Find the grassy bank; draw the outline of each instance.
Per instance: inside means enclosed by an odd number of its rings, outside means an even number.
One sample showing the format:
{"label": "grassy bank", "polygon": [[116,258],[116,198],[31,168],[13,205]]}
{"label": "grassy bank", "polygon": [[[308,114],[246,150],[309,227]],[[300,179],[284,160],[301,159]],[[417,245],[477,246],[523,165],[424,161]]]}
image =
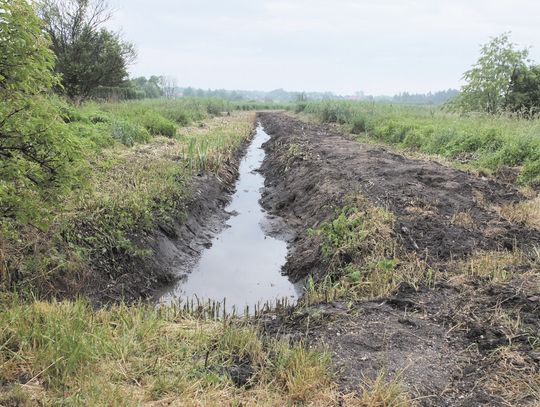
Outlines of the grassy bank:
{"label": "grassy bank", "polygon": [[[328,273],[319,281],[308,279],[306,292],[300,303],[307,304],[332,301],[342,299],[355,301],[385,297],[393,293],[402,284],[414,287],[424,286],[431,287],[438,283],[455,279],[481,281],[487,284],[508,282],[527,269],[526,277],[533,281],[538,281],[538,274],[536,266],[540,253],[537,247],[527,253],[515,246],[512,250],[477,250],[465,259],[453,260],[430,266],[426,260],[422,259],[415,253],[404,249],[393,232],[395,215],[383,208],[375,206],[361,195],[349,197],[346,206],[336,209],[334,217],[321,223],[316,229],[312,229],[307,232],[318,239],[322,254],[328,265]],[[461,214],[454,217],[451,222],[467,228],[474,224],[474,220]],[[528,212],[538,214],[537,208]]]}
{"label": "grassy bank", "polygon": [[145,101],[114,104],[87,104],[77,108],[58,102],[65,125],[74,136],[81,156],[81,178],[54,202],[42,202],[45,219],[15,218],[3,223],[1,245],[2,285],[0,323],[0,405],[117,405],[166,404],[182,400],[181,405],[336,405],[338,397],[329,368],[329,356],[323,349],[308,349],[302,344],[264,336],[253,321],[231,320],[212,321],[170,306],[157,309],[148,305],[118,305],[97,310],[88,300],[57,301],[42,299],[53,296],[72,298],[104,279],[113,282],[151,254],[140,241],[159,225],[183,218],[193,176],[201,173],[218,175],[231,161],[253,128],[254,113],[229,111],[231,105],[213,100],[190,99],[175,101]]}
{"label": "grassy bank", "polygon": [[250,111],[221,115],[221,109],[229,107],[226,102],[207,99],[190,99],[173,101],[154,100],[113,104],[86,104],[79,108],[63,104],[60,109],[65,125],[75,137],[81,158],[77,164],[81,169],[77,179],[55,201],[37,201],[31,205],[40,206],[42,216],[9,218],[2,222],[0,250],[2,270],[1,284],[5,288],[27,291],[35,295],[76,294],[98,274],[105,279],[114,279],[128,272],[150,253],[137,242],[160,224],[167,224],[182,218],[190,192],[190,182],[193,174],[200,171],[217,174],[249,136],[253,125],[254,115]]}
{"label": "grassy bank", "polygon": [[148,305],[117,305],[96,311],[87,300],[58,301],[38,299],[53,296],[72,298],[102,280],[114,281],[151,253],[138,243],[159,225],[183,218],[193,175],[203,173],[217,175],[233,158],[253,128],[254,113],[232,111],[230,104],[214,100],[188,99],[176,101],[145,101],[114,104],[87,104],[77,108],[59,102],[62,119],[76,141],[81,157],[82,176],[74,188],[67,188],[55,203],[41,202],[46,218],[14,218],[3,222],[1,245],[2,284],[0,325],[0,405],[133,405],[161,403],[182,400],[182,405],[285,405],[302,404],[335,405],[337,398],[329,368],[329,358],[323,349],[307,349],[303,344],[265,337],[251,321],[233,320],[210,321],[170,306],[157,309]]}
{"label": "grassy bank", "polygon": [[377,103],[342,101],[298,103],[295,111],[312,115],[322,122],[344,124],[350,132],[359,135],[362,142],[371,140],[427,154],[437,155],[466,164],[474,168],[488,172],[496,172],[505,167],[515,167],[518,173],[517,182],[523,185],[540,183],[540,119],[527,120],[518,117],[478,115],[462,116],[447,112],[439,107],[418,107],[393,105],[385,103]]}
{"label": "grassy bank", "polygon": [[0,404],[26,406],[38,402],[42,405],[101,405],[129,406],[145,404],[160,405],[182,400],[181,405],[291,405],[296,404],[335,405],[336,396],[328,369],[329,357],[323,350],[308,350],[300,344],[291,345],[286,341],[263,337],[255,326],[236,321],[205,321],[196,319],[172,307],[157,309],[147,306],[117,306],[106,310],[94,311],[83,301],[56,303],[35,302],[30,304],[11,298],[0,316],[0,324],[3,328],[0,334]]}

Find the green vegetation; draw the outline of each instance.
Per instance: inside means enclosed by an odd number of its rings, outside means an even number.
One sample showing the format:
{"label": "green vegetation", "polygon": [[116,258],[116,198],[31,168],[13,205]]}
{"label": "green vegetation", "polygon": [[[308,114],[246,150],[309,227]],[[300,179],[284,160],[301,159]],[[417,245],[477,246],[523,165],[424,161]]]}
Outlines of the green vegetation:
{"label": "green vegetation", "polygon": [[479,59],[473,67],[464,73],[463,78],[466,82],[458,96],[452,101],[451,105],[461,111],[468,112],[473,111],[494,114],[507,109],[512,110],[516,108],[509,103],[512,90],[512,82],[515,78],[516,72],[526,72],[528,49],[517,50],[515,44],[511,43],[509,33],[504,33],[482,46]]}
{"label": "green vegetation", "polygon": [[[236,320],[208,321],[170,306],[157,309],[148,305],[118,305],[96,311],[85,299],[61,303],[44,298],[84,296],[89,287],[102,287],[133,271],[150,252],[140,242],[159,225],[183,219],[193,174],[202,172],[220,174],[252,131],[253,114],[233,111],[251,109],[259,104],[226,101],[215,98],[186,98],[179,100],[148,100],[120,103],[89,102],[74,106],[52,94],[53,88],[65,90],[72,99],[90,94],[84,75],[68,82],[68,71],[82,62],[62,60],[63,88],[53,70],[55,63],[49,41],[31,7],[23,0],[0,3],[0,152],[2,159],[0,170],[0,279],[2,310],[0,314],[0,405],[132,405],[181,399],[192,405],[205,405],[219,400],[232,405],[286,405],[299,404],[336,405],[337,397],[328,368],[329,356],[324,352],[262,335],[253,323]],[[81,42],[93,38],[81,34],[68,57]],[[97,39],[111,34],[100,30]],[[150,84],[149,92],[156,91],[156,83]],[[83,8],[89,2],[73,2]]]}
{"label": "green vegetation", "polygon": [[[222,176],[253,129],[254,114],[239,111],[282,108],[295,96],[280,89],[267,94],[284,103],[242,101],[240,93],[184,89],[185,98],[174,99],[179,89],[173,79],[155,76],[128,80],[127,67],[134,55],[134,47],[101,25],[111,16],[105,0],[42,0],[32,3],[22,0],[0,0],[0,328],[0,405],[117,405],[168,404],[180,401],[190,405],[226,404],[231,405],[409,405],[398,376],[387,379],[383,374],[361,387],[361,395],[338,395],[329,368],[329,355],[322,349],[309,349],[300,341],[271,338],[258,329],[255,320],[230,319],[206,320],[207,316],[168,306],[124,305],[119,300],[131,274],[141,270],[150,254],[149,241],[158,227],[165,229],[184,218],[195,174]],[[321,121],[343,125],[362,137],[429,154],[438,154],[492,172],[504,166],[520,167],[519,183],[540,184],[540,121],[534,118],[538,104],[538,68],[525,65],[526,51],[516,51],[505,35],[484,46],[479,63],[464,75],[468,83],[453,106],[463,112],[480,111],[497,114],[504,110],[518,111],[520,116],[461,116],[441,110],[347,102],[306,102],[307,95],[299,95],[296,111],[314,115]],[[416,255],[402,251],[393,234],[393,215],[357,196],[311,233],[320,244],[328,266],[328,273],[317,285],[310,280],[302,304],[339,298],[353,301],[387,295],[401,283],[431,282],[433,273]],[[508,281],[510,268],[529,260],[518,253],[480,252],[455,266],[461,274],[493,281]],[[500,208],[502,216],[538,225],[538,201]],[[104,287],[118,289],[110,300],[116,305],[95,309],[106,301],[92,296]],[[301,145],[291,144],[287,152],[290,157],[304,156]],[[460,213],[451,221],[468,227],[474,220]],[[402,94],[399,100],[425,100],[421,95]],[[452,91],[427,96],[443,99]],[[124,98],[136,101],[110,103]],[[60,303],[53,298],[72,298]],[[100,104],[91,98],[109,101]]]}
{"label": "green vegetation", "polygon": [[83,163],[80,156],[80,142],[69,130],[68,126],[58,117],[59,110],[54,100],[49,93],[51,88],[58,83],[58,79],[52,72],[54,58],[48,47],[49,43],[47,38],[40,29],[40,22],[26,2],[19,0],[0,2],[0,101],[0,218],[3,226],[5,218],[16,222],[37,221],[45,216],[44,205],[53,204],[59,194],[63,194],[76,184],[83,169]]}
{"label": "green vegetation", "polygon": [[521,112],[522,114],[531,116],[540,113],[540,65],[536,65],[516,71],[513,75],[511,82],[511,88],[508,97],[508,103],[514,111]]}
{"label": "green vegetation", "polygon": [[[105,310],[95,311],[84,301],[56,303],[34,302],[30,304],[7,297],[4,310],[0,315],[0,324],[3,328],[0,334],[0,374],[2,381],[0,405],[32,405],[37,401],[44,405],[106,405],[129,406],[176,399],[185,401],[189,405],[213,405],[217,400],[228,405],[288,405],[297,404],[336,405],[337,400],[327,368],[329,360],[327,353],[316,350],[306,350],[302,344],[290,345],[286,342],[262,336],[254,326],[237,320],[211,321],[197,320],[173,307],[155,308],[151,306],[126,307],[121,305]],[[25,384],[20,386],[21,377]]]}
{"label": "green vegetation", "polygon": [[329,273],[320,281],[316,282],[311,279],[308,283],[302,302],[307,304],[340,299],[354,300],[379,297],[391,293],[402,281],[415,285],[428,271],[426,265],[413,254],[401,250],[393,235],[393,215],[385,210],[374,206],[360,195],[349,198],[349,204],[337,210],[333,218],[324,222],[315,230],[309,232],[320,239],[321,250],[328,263]]}
{"label": "green vegetation", "polygon": [[505,166],[515,167],[519,168],[518,184],[535,184],[540,182],[540,119],[526,119],[510,115],[496,115],[479,114],[462,116],[437,108],[405,106],[396,106],[392,104],[343,101],[297,103],[296,111],[312,115],[320,121],[345,125],[349,131],[362,136],[361,140],[387,143],[397,147],[434,155],[438,155],[461,162],[466,162],[470,167],[485,171],[494,172]]}
{"label": "green vegetation", "polygon": [[[13,220],[5,222],[2,247],[7,268],[3,283],[23,288],[32,288],[35,296],[37,287],[43,287],[48,292],[54,292],[54,287],[68,285],[68,291],[79,292],[84,289],[83,276],[96,269],[106,278],[116,278],[130,270],[134,261],[148,254],[146,250],[134,243],[133,238],[152,231],[156,224],[170,224],[173,220],[182,218],[185,204],[189,197],[191,176],[196,171],[218,172],[250,134],[253,118],[252,114],[244,113],[206,121],[204,129],[198,126],[181,128],[185,135],[177,134],[173,137],[153,136],[144,128],[122,115],[142,107],[137,103],[131,102],[125,105],[88,105],[70,112],[79,114],[78,119],[69,123],[70,128],[75,127],[80,137],[86,164],[91,170],[86,172],[85,186],[62,196],[58,204],[42,209],[48,211],[50,220],[44,228],[36,229],[23,222]],[[150,110],[151,103],[141,102],[152,115],[160,117],[158,110]],[[28,255],[27,247],[32,247],[32,256]],[[193,110],[191,114],[196,117],[200,112]],[[93,125],[92,118],[101,120]],[[191,117],[189,111],[185,110],[186,117]],[[147,143],[130,145],[143,141]]]}
{"label": "green vegetation", "polygon": [[35,6],[44,28],[51,40],[51,48],[56,56],[54,68],[61,77],[61,85],[56,90],[77,101],[87,98],[96,88],[103,86],[112,87],[119,85],[128,78],[127,66],[134,60],[136,53],[133,45],[121,39],[119,34],[103,27],[112,14],[111,9],[104,0],[41,0],[36,2]]}

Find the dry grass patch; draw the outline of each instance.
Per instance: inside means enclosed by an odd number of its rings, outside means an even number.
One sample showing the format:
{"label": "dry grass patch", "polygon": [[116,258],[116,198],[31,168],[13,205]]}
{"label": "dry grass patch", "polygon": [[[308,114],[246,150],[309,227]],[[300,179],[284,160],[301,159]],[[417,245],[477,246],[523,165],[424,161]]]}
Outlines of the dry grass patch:
{"label": "dry grass patch", "polygon": [[513,223],[521,223],[536,228],[540,229],[540,195],[535,198],[517,203],[504,206],[499,209],[499,212],[502,217]]}
{"label": "dry grass patch", "polygon": [[364,379],[359,391],[359,395],[353,393],[343,397],[343,405],[349,407],[411,407],[415,404],[413,400],[406,392],[400,377],[396,376],[391,378],[382,370],[375,379]]}
{"label": "dry grass patch", "polygon": [[451,224],[459,226],[465,229],[470,229],[468,230],[474,229],[476,223],[473,218],[469,212],[459,212],[455,214],[454,214],[451,219]]}
{"label": "dry grass patch", "polygon": [[536,406],[540,405],[540,370],[537,365],[528,361],[524,355],[511,347],[509,346],[496,349],[489,357],[490,367],[490,372],[483,377],[481,381],[482,386],[491,394],[500,398],[500,405],[509,406]]}
{"label": "dry grass patch", "polygon": [[528,263],[529,260],[523,252],[517,249],[510,251],[479,251],[474,253],[466,259],[455,262],[450,268],[454,270],[458,276],[462,276],[486,279],[493,282],[500,282],[507,281],[513,277],[517,267]]}

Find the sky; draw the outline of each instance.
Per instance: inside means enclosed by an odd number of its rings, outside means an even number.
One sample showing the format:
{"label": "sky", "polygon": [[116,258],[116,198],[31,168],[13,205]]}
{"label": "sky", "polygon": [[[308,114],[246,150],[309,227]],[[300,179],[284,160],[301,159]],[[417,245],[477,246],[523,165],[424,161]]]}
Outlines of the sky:
{"label": "sky", "polygon": [[108,0],[115,11],[110,27],[121,32],[125,39],[135,44],[138,52],[137,62],[130,67],[131,76],[167,75],[176,78],[178,85],[208,88],[267,90],[282,88],[292,91],[329,91],[345,95],[360,91],[374,95],[391,95],[405,91],[419,93],[460,87],[462,74],[478,59],[480,45],[500,33],[511,31],[512,40],[521,47],[531,47],[530,58],[540,63],[540,0],[338,0],[329,1],[315,0]]}

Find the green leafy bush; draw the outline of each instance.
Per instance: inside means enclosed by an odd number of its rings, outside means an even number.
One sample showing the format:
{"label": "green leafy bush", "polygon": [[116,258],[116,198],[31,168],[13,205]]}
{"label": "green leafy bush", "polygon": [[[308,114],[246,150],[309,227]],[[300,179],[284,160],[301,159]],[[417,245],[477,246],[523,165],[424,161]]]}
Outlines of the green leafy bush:
{"label": "green leafy bush", "polygon": [[165,118],[156,112],[148,111],[138,121],[147,129],[150,134],[155,135],[162,135],[168,137],[173,137],[176,133],[177,128],[175,124],[169,120]]}
{"label": "green leafy bush", "polygon": [[61,116],[62,112],[58,107],[58,101],[48,95],[51,89],[59,80],[53,73],[54,56],[49,49],[49,40],[42,31],[40,22],[29,4],[22,0],[0,1],[0,89],[0,219],[8,219],[20,221],[43,221],[49,204],[54,202],[59,195],[82,181],[83,163],[80,152],[81,145]]}

